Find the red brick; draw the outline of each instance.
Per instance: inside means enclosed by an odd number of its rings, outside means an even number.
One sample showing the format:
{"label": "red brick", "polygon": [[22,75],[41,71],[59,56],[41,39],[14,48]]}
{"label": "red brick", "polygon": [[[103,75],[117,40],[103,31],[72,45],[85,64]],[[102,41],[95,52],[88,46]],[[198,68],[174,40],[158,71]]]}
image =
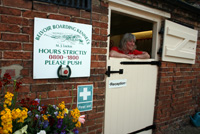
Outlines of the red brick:
{"label": "red brick", "polygon": [[33,44],[23,44],[23,50],[28,51],[33,51]]}
{"label": "red brick", "polygon": [[73,18],[72,16],[71,21],[72,22],[73,22],[85,24],[90,24],[90,20],[83,19],[77,18]]}
{"label": "red brick", "polygon": [[1,22],[0,27],[0,31],[4,32],[8,32],[19,33],[20,31],[20,27],[16,25],[2,24]]}
{"label": "red brick", "polygon": [[58,11],[58,6],[54,4],[50,5],[52,4],[45,3],[47,4],[41,3],[34,3],[33,8],[38,11],[41,11],[51,13],[57,13]]}
{"label": "red brick", "polygon": [[65,21],[70,21],[70,17],[69,16],[65,16],[59,15],[51,14],[47,17],[50,19],[60,20]]}
{"label": "red brick", "polygon": [[2,36],[2,40],[7,41],[15,41],[28,42],[29,40],[29,36],[28,35],[16,34],[9,34],[3,33]]}
{"label": "red brick", "polygon": [[104,88],[100,88],[96,89],[95,87],[94,92],[94,94],[101,94],[105,93],[105,89]]}
{"label": "red brick", "polygon": [[24,11],[22,15],[24,17],[28,18],[32,18],[33,19],[35,17],[46,18],[47,17],[47,13],[39,12],[34,11],[30,10],[32,11],[29,10],[28,11]]}
{"label": "red brick", "polygon": [[[2,59],[2,52],[0,52],[0,59]],[[1,75],[1,70],[0,73]],[[1,67],[1,63],[0,65]]]}
{"label": "red brick", "polygon": [[95,67],[105,67],[106,66],[106,62],[91,62],[91,66],[92,68]]}
{"label": "red brick", "polygon": [[[64,98],[62,98],[64,97],[60,98],[58,96],[57,101],[59,104],[60,102],[64,101],[66,105],[69,104],[71,105],[72,99],[72,97]],[[75,103],[75,99],[74,97],[74,101]]]}
{"label": "red brick", "polygon": [[106,15],[101,15],[100,17],[100,21],[107,23],[108,21],[108,16]]}
{"label": "red brick", "polygon": [[24,59],[23,63],[23,67],[24,67],[27,68],[25,67],[29,68],[33,66],[33,62],[31,61],[25,61]]}
{"label": "red brick", "polygon": [[[104,42],[100,42],[99,47],[107,47],[107,42],[106,41]],[[107,39],[106,38],[106,40],[107,40]]]}
{"label": "red brick", "polygon": [[0,50],[22,50],[22,48],[21,43],[17,43],[7,42],[0,42]]}
{"label": "red brick", "polygon": [[31,9],[32,7],[32,1],[22,0],[2,0],[3,5],[15,7],[23,8],[27,9]]}
{"label": "red brick", "polygon": [[61,97],[65,97],[69,96],[69,91],[67,90],[58,90],[54,91],[49,91],[48,93],[48,97],[51,98]]}
{"label": "red brick", "polygon": [[95,35],[93,33],[92,38],[93,40],[102,41],[107,41],[107,36]]}
{"label": "red brick", "polygon": [[105,87],[105,82],[94,82],[94,88],[99,87],[99,88],[104,87]]}
{"label": "red brick", "polygon": [[7,7],[0,7],[0,14],[12,15],[16,16],[20,16],[21,14],[21,10],[17,9],[15,9]]}
{"label": "red brick", "polygon": [[40,85],[32,85],[31,91],[34,92],[41,92],[54,90],[54,85],[50,84],[44,84]]}
{"label": "red brick", "polygon": [[21,71],[21,75],[24,76],[29,76],[29,69],[22,69]]}
{"label": "red brick", "polygon": [[108,2],[102,1],[101,2],[101,6],[108,8]]}
{"label": "red brick", "polygon": [[104,117],[104,113],[96,113],[92,114],[89,114],[88,117],[89,121],[91,119],[103,118]]}
{"label": "red brick", "polygon": [[83,18],[90,19],[91,13],[86,11],[83,11],[82,9],[81,14],[82,19]]}
{"label": "red brick", "polygon": [[91,60],[94,61],[106,61],[106,55],[91,55]]}
{"label": "red brick", "polygon": [[17,17],[9,16],[2,15],[1,17],[1,21],[2,23],[13,24],[21,25],[23,20],[21,17]]}
{"label": "red brick", "polygon": [[100,29],[100,34],[103,35],[107,35],[107,29]]}
{"label": "red brick", "polygon": [[108,8],[100,6],[94,5],[92,7],[93,12],[96,12],[104,14],[108,14]]}
{"label": "red brick", "polygon": [[1,61],[0,64],[1,67],[5,66],[9,66],[17,64],[18,65],[22,65],[22,61],[20,60],[7,60],[5,61]]}
{"label": "red brick", "polygon": [[40,98],[42,99],[49,97],[47,96],[47,92],[37,92],[37,98],[38,98],[42,97]]}
{"label": "red brick", "polygon": [[92,13],[92,20],[95,20],[99,21],[100,15],[96,13]]}
{"label": "red brick", "polygon": [[94,101],[93,104],[93,106],[96,106],[94,107],[99,106],[104,106],[105,102],[104,100],[97,100],[99,101]]}
{"label": "red brick", "polygon": [[60,6],[59,13],[62,14],[66,15],[70,15],[78,17],[80,17],[80,10],[79,9],[64,7],[65,6]]}
{"label": "red brick", "polygon": [[92,48],[92,53],[99,54],[106,54],[107,53],[107,49],[99,48]]}
{"label": "red brick", "polygon": [[[19,88],[18,92],[21,93],[29,93],[30,91],[30,85],[23,85]],[[23,83],[22,82],[22,84],[23,84]]]}
{"label": "red brick", "polygon": [[104,76],[102,75],[98,75],[100,76],[90,76],[90,81],[103,81],[104,80]]}
{"label": "red brick", "polygon": [[31,19],[23,18],[22,21],[22,26],[33,26],[33,20]]}
{"label": "red brick", "polygon": [[29,35],[33,35],[33,27],[22,27],[22,33],[29,34]]}
{"label": "red brick", "polygon": [[100,34],[100,29],[95,27],[93,29],[93,33],[96,34]]}
{"label": "red brick", "polygon": [[90,131],[92,131],[99,128],[102,128],[102,124],[98,124],[91,126],[87,129]]}
{"label": "red brick", "polygon": [[48,80],[46,79],[38,79],[34,81],[36,84],[43,84],[48,83]]}
{"label": "red brick", "polygon": [[31,52],[15,52],[7,51],[5,52],[4,53],[4,59],[31,59],[32,56],[30,55],[32,55]]}
{"label": "red brick", "polygon": [[107,69],[91,69],[91,74],[105,74],[106,70]]}

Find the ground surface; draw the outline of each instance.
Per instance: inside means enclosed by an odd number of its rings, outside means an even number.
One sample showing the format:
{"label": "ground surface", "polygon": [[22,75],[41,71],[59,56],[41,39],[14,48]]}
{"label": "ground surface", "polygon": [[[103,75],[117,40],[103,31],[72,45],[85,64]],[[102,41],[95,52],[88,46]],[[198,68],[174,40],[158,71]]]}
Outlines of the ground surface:
{"label": "ground surface", "polygon": [[174,134],[200,134],[200,127],[195,127],[192,125],[188,125],[186,126],[182,129],[173,133]]}

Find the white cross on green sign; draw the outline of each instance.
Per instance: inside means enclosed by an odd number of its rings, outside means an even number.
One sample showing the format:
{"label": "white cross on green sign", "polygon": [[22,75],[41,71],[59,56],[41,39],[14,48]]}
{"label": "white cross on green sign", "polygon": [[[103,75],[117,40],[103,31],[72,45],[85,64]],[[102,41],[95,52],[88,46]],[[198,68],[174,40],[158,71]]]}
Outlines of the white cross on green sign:
{"label": "white cross on green sign", "polygon": [[93,85],[81,85],[77,86],[77,106],[80,111],[81,112],[85,111],[89,111],[92,110],[93,104]]}

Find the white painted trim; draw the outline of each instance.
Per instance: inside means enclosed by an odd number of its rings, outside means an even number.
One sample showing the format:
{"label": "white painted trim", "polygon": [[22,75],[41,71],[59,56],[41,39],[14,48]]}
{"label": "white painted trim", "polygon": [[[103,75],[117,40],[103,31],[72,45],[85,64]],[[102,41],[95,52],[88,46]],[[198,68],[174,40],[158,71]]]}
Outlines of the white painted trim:
{"label": "white painted trim", "polygon": [[171,16],[171,14],[160,10],[156,9],[141,5],[142,4],[138,4],[134,2],[131,2],[127,0],[108,0],[110,5],[112,3],[113,3],[125,6],[136,9],[141,11],[146,12],[159,16],[167,18],[170,18]]}

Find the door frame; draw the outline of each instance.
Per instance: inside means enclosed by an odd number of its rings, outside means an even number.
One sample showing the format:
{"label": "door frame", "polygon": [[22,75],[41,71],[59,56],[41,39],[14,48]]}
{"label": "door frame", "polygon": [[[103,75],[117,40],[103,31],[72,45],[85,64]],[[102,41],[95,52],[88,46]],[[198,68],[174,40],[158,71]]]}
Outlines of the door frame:
{"label": "door frame", "polygon": [[[157,54],[158,51],[160,47],[161,42],[160,38],[159,31],[161,28],[161,24],[164,19],[172,17],[171,16],[170,14],[159,10],[147,7],[136,3],[125,0],[108,0],[109,4],[108,11],[108,35],[110,35],[111,17],[111,11],[115,11],[120,12],[133,16],[137,17],[142,18],[151,22],[153,22],[153,27],[152,48],[151,59],[136,59],[133,61],[143,61],[148,62],[155,61],[159,61],[159,57]],[[109,54],[109,45],[110,37],[108,37],[107,44],[107,61],[109,60],[116,59],[112,57],[110,59]],[[108,89],[107,76],[106,78],[106,90]],[[106,99],[105,97],[105,103],[106,101],[107,97]],[[105,91],[105,95],[106,97],[106,93]],[[105,115],[104,113],[104,117],[105,118]],[[106,108],[105,111],[106,113]],[[126,58],[125,60],[127,60]],[[106,120],[104,119],[104,121]],[[104,128],[103,129],[104,131]]]}

